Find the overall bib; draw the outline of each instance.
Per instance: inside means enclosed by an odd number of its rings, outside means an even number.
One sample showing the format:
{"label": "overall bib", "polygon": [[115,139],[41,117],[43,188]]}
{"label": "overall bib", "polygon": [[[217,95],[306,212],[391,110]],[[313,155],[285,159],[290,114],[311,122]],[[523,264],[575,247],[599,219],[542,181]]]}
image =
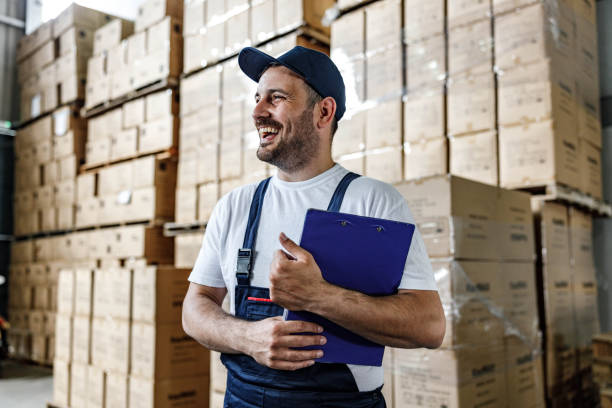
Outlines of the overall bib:
{"label": "overall bib", "polygon": [[[346,364],[316,363],[309,367],[294,371],[276,370],[259,364],[252,357],[242,354],[222,354],[221,359],[228,370],[227,387],[223,408],[241,408],[280,407],[303,408],[310,407],[385,408],[386,404],[379,388],[370,392],[359,392],[353,376]],[[283,315],[283,308],[269,301],[269,289],[251,286],[250,279],[253,251],[264,198],[270,179],[270,177],[259,184],[252,200],[243,246],[238,252],[235,294],[235,316],[250,321],[256,321],[271,317]],[[348,185],[360,175],[349,173],[339,182],[328,207],[328,211],[338,212]]]}

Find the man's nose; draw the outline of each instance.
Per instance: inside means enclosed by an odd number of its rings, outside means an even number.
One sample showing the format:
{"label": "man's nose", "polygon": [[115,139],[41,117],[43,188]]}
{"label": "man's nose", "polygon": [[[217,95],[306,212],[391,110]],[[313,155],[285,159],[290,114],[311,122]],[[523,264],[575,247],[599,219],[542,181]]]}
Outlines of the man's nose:
{"label": "man's nose", "polygon": [[261,98],[255,105],[252,112],[252,116],[255,120],[259,118],[265,117],[269,117],[270,113],[268,109],[269,105],[266,99],[267,98]]}

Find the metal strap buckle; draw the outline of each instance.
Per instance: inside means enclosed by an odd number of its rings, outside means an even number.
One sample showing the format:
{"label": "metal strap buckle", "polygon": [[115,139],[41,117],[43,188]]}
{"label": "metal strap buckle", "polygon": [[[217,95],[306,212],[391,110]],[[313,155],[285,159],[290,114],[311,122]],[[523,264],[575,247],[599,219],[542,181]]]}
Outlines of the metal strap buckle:
{"label": "metal strap buckle", "polygon": [[252,249],[248,248],[239,248],[238,253],[236,271],[236,277],[243,279],[249,279],[251,269],[252,257]]}

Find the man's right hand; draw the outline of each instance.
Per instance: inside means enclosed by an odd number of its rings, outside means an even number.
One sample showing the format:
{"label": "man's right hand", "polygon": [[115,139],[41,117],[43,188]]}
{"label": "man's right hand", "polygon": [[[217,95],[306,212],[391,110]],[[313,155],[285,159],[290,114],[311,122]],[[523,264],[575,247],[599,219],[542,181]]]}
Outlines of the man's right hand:
{"label": "man's right hand", "polygon": [[249,342],[248,354],[255,359],[258,363],[274,369],[285,370],[296,370],[310,366],[315,363],[314,359],[323,357],[323,350],[296,350],[292,349],[307,346],[320,346],[326,343],[326,337],[318,335],[302,335],[296,333],[321,333],[324,328],[313,323],[301,321],[285,321],[282,317],[277,316],[250,323],[247,335]]}

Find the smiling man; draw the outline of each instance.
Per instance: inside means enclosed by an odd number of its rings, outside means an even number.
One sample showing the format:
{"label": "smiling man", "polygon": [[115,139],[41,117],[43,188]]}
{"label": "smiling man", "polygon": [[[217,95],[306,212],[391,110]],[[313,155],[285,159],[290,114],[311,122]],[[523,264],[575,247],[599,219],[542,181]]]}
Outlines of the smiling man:
{"label": "smiling man", "polygon": [[[319,350],[295,350],[299,347],[325,344],[322,328],[312,323],[282,320],[283,308],[314,312],[372,341],[388,346],[406,348],[439,347],[445,332],[445,321],[430,264],[419,231],[415,232],[398,292],[391,296],[373,297],[326,283],[313,257],[294,242],[300,237],[307,208],[334,209],[346,213],[415,223],[403,197],[391,185],[351,173],[332,161],[331,152],[333,136],[345,111],[345,93],[343,80],[336,66],[325,54],[298,46],[276,59],[250,47],[241,50],[239,64],[244,73],[258,83],[252,118],[261,138],[256,157],[277,167],[277,175],[261,182],[236,189],[219,200],[208,223],[202,248],[189,279],[191,283],[184,302],[183,325],[186,332],[206,347],[222,352],[222,360],[229,371],[224,407],[274,407],[290,405],[294,407],[383,407],[383,367],[314,363],[323,353]],[[221,309],[221,303],[228,292],[231,308],[229,315]]]}

